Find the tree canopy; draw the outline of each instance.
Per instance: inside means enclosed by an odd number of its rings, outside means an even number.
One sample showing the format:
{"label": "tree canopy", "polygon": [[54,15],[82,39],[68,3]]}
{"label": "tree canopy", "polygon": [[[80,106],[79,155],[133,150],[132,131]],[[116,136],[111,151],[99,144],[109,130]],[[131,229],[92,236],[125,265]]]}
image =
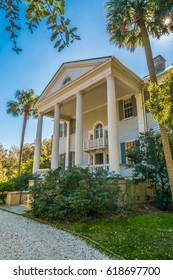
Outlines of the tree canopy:
{"label": "tree canopy", "polygon": [[146,101],[146,105],[147,109],[151,112],[154,118],[157,122],[171,130],[173,130],[173,70],[166,75],[165,75],[161,83],[157,84],[154,82],[150,82],[148,89],[150,93],[151,98],[150,99]]}
{"label": "tree canopy", "polygon": [[[165,159],[163,151],[163,147],[160,134],[155,133],[152,129],[144,133],[140,133],[135,149],[131,151],[127,151],[127,155],[134,164],[133,174],[133,178],[136,183],[143,182],[147,183],[147,187],[155,190],[156,200],[156,204],[159,209],[166,210],[171,206],[171,200],[172,202],[171,194],[169,186],[168,172],[167,172]],[[172,152],[173,154],[173,149]]]}
{"label": "tree canopy", "polygon": [[[0,182],[13,179],[14,178],[18,176],[18,164],[19,152],[20,152],[19,148],[14,146],[9,149],[5,149],[0,143]],[[34,151],[34,144],[32,143],[27,143],[23,145],[23,154],[21,168],[21,173],[22,175],[31,174],[32,172],[33,165]],[[43,168],[50,168],[51,143],[51,139],[43,139],[41,147],[41,160],[40,158],[41,163],[40,167]]]}
{"label": "tree canopy", "polygon": [[[13,41],[13,50],[18,54],[21,50],[17,44],[17,39],[20,31],[23,25],[23,21],[26,23],[31,33],[33,33],[35,28],[37,28],[41,21],[44,21],[47,27],[51,31],[51,35],[50,37],[51,41],[54,41],[54,47],[60,51],[71,43],[75,40],[80,40],[80,37],[76,33],[77,27],[70,27],[70,19],[65,19],[65,9],[66,5],[65,0],[39,0],[41,1],[33,0],[0,0],[0,11],[7,21],[6,31],[10,33],[10,37]],[[25,9],[25,20],[23,20],[22,12],[23,8]]]}

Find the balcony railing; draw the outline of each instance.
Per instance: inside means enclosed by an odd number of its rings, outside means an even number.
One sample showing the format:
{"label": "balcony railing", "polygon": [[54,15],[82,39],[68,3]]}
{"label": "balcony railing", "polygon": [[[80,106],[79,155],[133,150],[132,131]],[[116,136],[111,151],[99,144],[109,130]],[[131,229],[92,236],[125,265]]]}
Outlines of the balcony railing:
{"label": "balcony railing", "polygon": [[84,151],[88,151],[96,149],[99,149],[104,148],[102,149],[108,148],[108,138],[104,137],[99,138],[90,140],[88,140],[84,141],[83,146]]}
{"label": "balcony railing", "polygon": [[97,165],[93,165],[83,166],[83,168],[87,167],[91,170],[90,171],[94,172],[98,169],[100,169],[104,170],[109,171],[109,164],[95,164]]}

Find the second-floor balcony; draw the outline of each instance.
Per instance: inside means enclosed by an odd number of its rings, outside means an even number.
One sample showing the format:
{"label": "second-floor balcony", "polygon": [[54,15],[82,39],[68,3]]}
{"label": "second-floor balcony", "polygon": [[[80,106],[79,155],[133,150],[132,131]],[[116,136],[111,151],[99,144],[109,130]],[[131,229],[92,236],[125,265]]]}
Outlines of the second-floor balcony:
{"label": "second-floor balcony", "polygon": [[92,139],[84,141],[83,146],[84,151],[89,151],[97,149],[108,149],[108,138],[106,137],[98,137],[100,138]]}

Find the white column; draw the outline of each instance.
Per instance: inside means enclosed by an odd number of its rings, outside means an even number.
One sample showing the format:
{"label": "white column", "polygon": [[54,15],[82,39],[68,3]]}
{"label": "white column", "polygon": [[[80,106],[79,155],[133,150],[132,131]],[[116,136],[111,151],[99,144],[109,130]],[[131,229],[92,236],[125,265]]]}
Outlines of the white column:
{"label": "white column", "polygon": [[119,157],[119,153],[118,142],[119,144],[118,137],[118,133],[117,116],[115,88],[115,85],[114,76],[110,74],[107,78],[107,103],[108,123],[108,134],[109,154],[109,171],[113,171],[118,174],[119,174],[120,170]]}
{"label": "white column", "polygon": [[82,98],[83,100],[82,94],[80,91],[76,96],[76,126],[75,143],[75,165],[77,165],[82,166],[83,160],[83,119]]}
{"label": "white column", "polygon": [[65,163],[65,168],[67,169],[69,166],[69,159],[70,145],[70,122],[68,121],[66,121],[66,148]]}
{"label": "white column", "polygon": [[42,131],[43,120],[43,116],[42,113],[39,112],[38,115],[37,129],[36,136],[35,145],[34,158],[33,169],[33,173],[36,173],[38,171],[40,164],[41,145]]}
{"label": "white column", "polygon": [[138,122],[138,129],[139,133],[142,133],[146,131],[146,123],[145,112],[145,108],[143,103],[142,94],[138,94],[137,96],[136,94],[137,110],[138,116],[137,114]]}
{"label": "white column", "polygon": [[58,168],[59,152],[59,137],[60,121],[60,104],[56,104],[54,110],[54,122],[53,135],[52,152],[51,169],[55,169]]}

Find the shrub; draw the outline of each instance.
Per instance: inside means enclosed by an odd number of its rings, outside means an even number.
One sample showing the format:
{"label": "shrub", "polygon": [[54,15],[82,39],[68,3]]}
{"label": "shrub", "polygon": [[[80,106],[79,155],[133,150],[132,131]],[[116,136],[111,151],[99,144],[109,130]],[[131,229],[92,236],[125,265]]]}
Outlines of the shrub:
{"label": "shrub", "polygon": [[14,191],[15,189],[15,184],[12,182],[7,181],[5,182],[1,182],[0,185],[0,200],[4,203],[5,203],[6,197],[8,192],[10,191]]}
{"label": "shrub", "polygon": [[59,220],[80,220],[89,217],[102,216],[114,212],[117,207],[117,194],[119,190],[118,185],[118,180],[116,176],[108,180],[106,171],[98,171],[95,173],[91,173],[88,168],[75,167],[67,170],[58,169],[48,172],[44,182],[36,182],[35,186],[31,188],[31,194],[33,198],[32,207],[33,214],[37,217],[41,217]]}
{"label": "shrub", "polygon": [[22,175],[18,177],[11,180],[12,181],[1,182],[0,185],[0,200],[4,203],[5,203],[6,197],[8,192],[15,191],[21,191],[28,190],[29,183],[28,185],[29,180],[33,179],[37,179],[38,177],[37,175],[29,174],[25,175]]}
{"label": "shrub", "polygon": [[164,211],[170,209],[171,209],[172,205],[172,198],[171,191],[169,187],[166,187],[168,188],[158,190],[156,194],[156,204],[157,208]]}
{"label": "shrub", "polygon": [[33,180],[38,178],[38,175],[32,174],[24,174],[26,175],[22,175],[13,179],[12,178],[12,182],[13,182],[15,187],[14,187],[15,189],[13,190],[18,191],[28,190],[29,184],[29,180]]}
{"label": "shrub", "polygon": [[156,196],[156,207],[162,210],[169,209],[171,205],[170,200],[169,181],[165,158],[164,156],[163,147],[160,134],[155,133],[151,128],[150,130],[144,133],[140,133],[135,149],[132,151],[127,151],[127,155],[134,164],[133,178],[136,183],[142,182],[146,182],[148,184],[148,188],[154,189]]}

